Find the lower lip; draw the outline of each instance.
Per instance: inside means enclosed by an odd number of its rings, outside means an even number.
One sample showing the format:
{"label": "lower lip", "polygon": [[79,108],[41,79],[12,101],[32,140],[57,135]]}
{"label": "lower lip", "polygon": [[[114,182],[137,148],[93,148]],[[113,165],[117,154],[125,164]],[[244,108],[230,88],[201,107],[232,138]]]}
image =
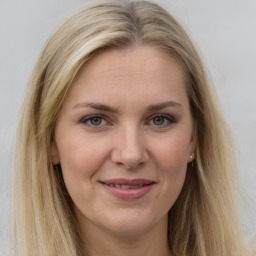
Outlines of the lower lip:
{"label": "lower lip", "polygon": [[151,189],[153,187],[154,183],[142,186],[142,187],[128,189],[124,189],[116,187],[109,186],[105,184],[102,183],[103,187],[111,194],[116,197],[120,199],[129,200],[138,199],[142,197],[148,193]]}

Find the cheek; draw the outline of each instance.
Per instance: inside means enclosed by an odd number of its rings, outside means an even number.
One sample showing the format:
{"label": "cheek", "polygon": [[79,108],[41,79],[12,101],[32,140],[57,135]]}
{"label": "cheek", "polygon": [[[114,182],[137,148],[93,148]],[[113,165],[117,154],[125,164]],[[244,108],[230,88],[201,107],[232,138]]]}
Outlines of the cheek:
{"label": "cheek", "polygon": [[66,187],[71,196],[77,198],[81,196],[81,191],[85,191],[84,195],[86,195],[92,187],[91,185],[97,178],[97,171],[105,160],[108,153],[107,152],[106,144],[98,142],[101,140],[93,141],[92,142],[92,138],[81,136],[77,133],[76,135],[72,134],[72,136],[63,136],[63,139],[59,140],[58,148],[63,176]]}
{"label": "cheek", "polygon": [[102,142],[100,139],[96,140],[92,138],[94,136],[86,136],[82,133],[73,133],[72,135],[63,137],[63,139],[59,140],[58,148],[60,157],[60,161],[63,168],[72,173],[75,172],[82,172],[79,174],[88,176],[89,175],[93,175],[93,170],[97,169],[97,168],[101,163],[107,154],[107,146],[106,148],[107,143]]}
{"label": "cheek", "polygon": [[171,194],[176,194],[176,190],[178,194],[183,185],[186,173],[187,167],[187,159],[184,155],[184,152],[178,149],[174,148],[169,148],[169,150],[165,150],[162,155],[161,158],[162,165],[162,169],[164,173],[162,177],[165,179],[164,183],[166,187],[166,190],[171,191]]}
{"label": "cheek", "polygon": [[168,209],[170,209],[176,200],[183,186],[186,174],[187,168],[187,161],[189,146],[189,139],[185,139],[184,137],[173,136],[173,137],[166,139],[160,143],[157,152],[158,158],[157,162],[158,166],[157,167],[160,171],[159,175],[163,185],[162,190],[166,201],[164,202],[169,202]]}
{"label": "cheek", "polygon": [[162,140],[157,143],[156,150],[155,150],[158,157],[158,163],[171,171],[175,172],[175,173],[180,171],[178,170],[186,169],[188,157],[190,149],[190,140],[189,136],[183,135],[179,136],[179,134],[172,134],[169,136],[167,136]]}

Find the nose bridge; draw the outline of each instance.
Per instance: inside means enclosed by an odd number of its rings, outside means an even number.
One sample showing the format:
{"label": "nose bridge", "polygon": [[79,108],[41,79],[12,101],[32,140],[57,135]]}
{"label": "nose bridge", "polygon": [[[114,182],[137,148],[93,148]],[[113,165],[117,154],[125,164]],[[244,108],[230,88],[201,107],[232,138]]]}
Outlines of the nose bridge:
{"label": "nose bridge", "polygon": [[119,127],[115,140],[114,147],[112,154],[112,160],[119,165],[123,165],[130,169],[141,165],[147,161],[148,157],[145,141],[142,132],[141,128],[137,125],[133,123],[127,123]]}

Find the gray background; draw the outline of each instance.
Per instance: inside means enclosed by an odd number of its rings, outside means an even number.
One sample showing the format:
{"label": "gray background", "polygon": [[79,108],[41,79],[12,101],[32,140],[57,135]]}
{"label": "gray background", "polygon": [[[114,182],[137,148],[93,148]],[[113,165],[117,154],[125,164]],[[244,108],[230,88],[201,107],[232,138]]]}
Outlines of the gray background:
{"label": "gray background", "polygon": [[[213,1],[199,0],[160,0],[155,2],[159,3],[168,9],[185,27],[200,50],[201,55],[211,76],[222,109],[234,137],[241,181],[245,197],[241,201],[241,217],[244,227],[246,238],[250,241],[256,238],[256,168],[254,162],[256,158],[256,18],[256,0],[217,0]],[[72,11],[87,1],[77,0],[0,0],[0,115],[1,119],[0,128],[0,255],[6,255],[10,214],[10,184],[13,143],[18,114],[25,87],[33,66],[45,41],[57,24],[67,16]]]}

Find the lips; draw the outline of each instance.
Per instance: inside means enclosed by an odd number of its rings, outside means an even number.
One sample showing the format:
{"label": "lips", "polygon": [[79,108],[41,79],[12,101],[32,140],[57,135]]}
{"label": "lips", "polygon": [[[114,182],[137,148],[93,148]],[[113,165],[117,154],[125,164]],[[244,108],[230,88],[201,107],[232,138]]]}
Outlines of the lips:
{"label": "lips", "polygon": [[143,179],[135,179],[131,180],[123,179],[114,179],[110,180],[105,180],[100,182],[102,185],[106,190],[108,192],[112,195],[120,199],[126,200],[137,199],[141,198],[142,197],[148,193],[154,185],[155,183],[154,181]]}

